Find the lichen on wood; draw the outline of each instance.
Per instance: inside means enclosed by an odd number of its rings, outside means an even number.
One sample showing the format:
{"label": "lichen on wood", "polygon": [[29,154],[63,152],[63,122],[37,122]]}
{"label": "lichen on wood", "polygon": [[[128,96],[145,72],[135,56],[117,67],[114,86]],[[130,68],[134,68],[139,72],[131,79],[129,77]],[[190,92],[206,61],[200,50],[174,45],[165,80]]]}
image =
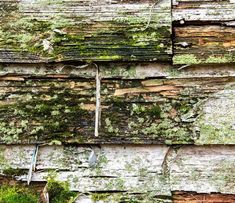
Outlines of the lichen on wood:
{"label": "lichen on wood", "polygon": [[[3,7],[5,11],[0,23],[1,27],[0,50],[1,62],[8,62],[12,61],[19,62],[41,62],[77,60],[84,61],[110,61],[123,60],[140,61],[138,60],[170,61],[171,49],[171,9],[169,0],[165,0],[156,4],[152,1],[133,4],[126,2],[111,3],[105,2],[93,2],[87,0],[83,1],[75,1],[71,2],[53,1],[53,3],[45,1],[30,2],[20,1],[15,2],[16,7]],[[0,2],[6,6],[8,2]]]}

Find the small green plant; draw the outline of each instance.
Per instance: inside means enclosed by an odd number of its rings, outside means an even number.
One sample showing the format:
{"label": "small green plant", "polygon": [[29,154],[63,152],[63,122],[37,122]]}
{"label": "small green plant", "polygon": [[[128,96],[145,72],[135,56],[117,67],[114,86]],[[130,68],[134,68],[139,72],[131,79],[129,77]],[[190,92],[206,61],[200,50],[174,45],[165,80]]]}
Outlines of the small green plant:
{"label": "small green plant", "polygon": [[57,181],[54,176],[49,176],[47,183],[47,189],[49,196],[50,203],[70,203],[74,202],[75,198],[77,195],[77,193],[69,190],[69,184],[70,183],[66,182]]}
{"label": "small green plant", "polygon": [[25,186],[16,186],[2,185],[0,188],[0,203],[37,203],[39,199],[37,194],[29,189],[24,187]]}

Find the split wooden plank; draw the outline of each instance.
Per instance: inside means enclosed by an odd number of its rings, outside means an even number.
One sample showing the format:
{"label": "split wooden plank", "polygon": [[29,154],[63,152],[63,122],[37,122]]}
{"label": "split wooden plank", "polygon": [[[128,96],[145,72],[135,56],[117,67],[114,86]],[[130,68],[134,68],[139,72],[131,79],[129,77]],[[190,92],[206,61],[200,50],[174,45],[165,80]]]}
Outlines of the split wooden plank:
{"label": "split wooden plank", "polygon": [[170,176],[171,184],[171,190],[176,191],[194,191],[198,193],[217,193],[235,194],[235,151],[233,146],[219,146],[215,147],[211,146],[196,147],[186,146],[178,150],[177,157],[171,166]]}
{"label": "split wooden plank", "polygon": [[102,79],[101,84],[101,126],[99,130],[99,136],[95,138],[94,134],[95,90],[95,84],[94,80],[84,79],[64,79],[37,79],[21,78],[14,77],[13,80],[6,80],[0,81],[1,91],[0,110],[1,118],[0,139],[2,143],[48,143],[52,142],[92,144],[116,143],[117,144],[126,143],[151,144],[149,143],[182,144],[235,144],[234,116],[235,102],[234,98],[235,77],[197,78],[136,79]]}
{"label": "split wooden plank", "polygon": [[64,1],[46,1],[42,0],[36,1],[19,0],[21,1],[2,0],[0,3],[2,10],[1,14],[0,45],[0,62],[36,63],[41,62],[64,61],[113,61],[117,60],[124,61],[170,61],[172,52],[171,39],[171,0],[164,0],[157,2],[153,0],[137,1],[108,1],[78,0],[72,1],[68,0]]}
{"label": "split wooden plank", "polygon": [[[69,181],[71,190],[77,191],[85,193],[90,192],[116,192],[120,191],[134,194],[138,193],[143,194],[147,193],[154,196],[161,196],[170,197],[172,192],[177,191],[203,193],[212,193],[235,194],[234,185],[234,173],[235,153],[234,146],[182,146],[178,149],[171,148],[169,154],[169,147],[160,145],[144,145],[140,146],[134,145],[110,145],[92,146],[97,156],[96,164],[92,166],[89,163],[89,156],[91,152],[91,148],[87,146],[68,146],[41,146],[39,149],[36,170],[33,174],[32,181],[37,182],[46,181],[49,174],[53,171],[57,178],[62,181]],[[19,174],[18,170],[27,171],[30,166],[30,161],[34,146],[32,145],[16,145],[12,146],[8,145],[1,145],[1,161],[6,165],[0,164],[0,169],[2,174],[9,175],[10,170],[12,176],[16,175],[21,181],[26,181],[26,175]]]}
{"label": "split wooden plank", "polygon": [[182,23],[193,22],[206,22],[210,21],[215,22],[219,22],[223,23],[224,22],[235,21],[235,15],[234,11],[235,7],[235,2],[231,1],[224,0],[218,1],[220,0],[209,0],[211,1],[205,0],[174,0],[173,15],[173,21],[182,21]]}
{"label": "split wooden plank", "polygon": [[[235,73],[234,64],[221,64],[193,65],[180,69],[180,66],[173,66],[167,63],[158,63],[154,62],[148,63],[143,62],[139,63],[127,62],[122,63],[118,62],[110,62],[105,64],[101,63],[96,63],[99,67],[102,79],[110,79],[114,78],[121,79],[133,79],[166,78],[210,78],[221,77],[234,77]],[[96,69],[93,63],[84,68],[85,64],[71,63],[61,63],[39,64],[10,64],[4,63],[0,65],[0,80],[4,80],[9,79],[14,77],[23,78],[89,78],[94,79],[96,74]]]}
{"label": "split wooden plank", "polygon": [[[165,146],[156,145],[142,146],[101,145],[101,147],[93,146],[92,150],[89,146],[40,146],[37,161],[36,170],[33,174],[32,178],[32,182],[37,182],[46,181],[48,176],[52,170],[56,170],[57,178],[61,181],[69,181],[71,190],[82,192],[101,191],[105,192],[116,191],[121,191],[131,193],[150,193],[154,196],[162,195],[166,196],[170,196],[171,194],[163,169],[164,160],[169,148]],[[1,146],[1,156],[4,161],[5,165],[0,165],[2,173],[12,168],[12,172],[15,169],[27,170],[30,166],[30,154],[32,154],[34,147],[32,146],[13,145],[15,146]],[[97,157],[96,164],[91,166],[89,163],[89,155],[91,154],[91,150],[95,151]],[[22,175],[17,178],[23,181],[25,181],[27,177]]]}
{"label": "split wooden plank", "polygon": [[137,80],[103,80],[102,105],[102,126],[100,130],[100,136],[110,140],[115,135],[120,142],[128,142],[131,140],[135,143],[156,143],[175,144],[234,144],[235,140],[234,120],[235,111],[234,88],[235,82],[234,78],[193,78],[188,79],[167,79]]}
{"label": "split wooden plank", "polygon": [[175,53],[173,58],[174,64],[208,64],[219,63],[217,64],[226,63],[235,63],[235,28],[231,27],[221,26],[216,26],[202,25],[200,26],[192,26],[178,27],[174,28],[176,38],[174,44],[174,53]]}
{"label": "split wooden plank", "polygon": [[210,64],[235,63],[235,30],[234,26],[235,18],[235,3],[231,1],[213,1],[211,2],[198,0],[184,1],[177,0],[173,10],[173,20],[175,24],[174,29],[175,36],[174,43],[174,51],[173,64]]}

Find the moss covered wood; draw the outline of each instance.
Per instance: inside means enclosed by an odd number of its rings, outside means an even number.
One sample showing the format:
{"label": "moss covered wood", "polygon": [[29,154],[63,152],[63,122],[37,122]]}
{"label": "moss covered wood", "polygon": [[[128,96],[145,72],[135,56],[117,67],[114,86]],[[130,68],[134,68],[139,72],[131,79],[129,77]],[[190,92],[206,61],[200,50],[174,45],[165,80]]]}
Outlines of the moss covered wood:
{"label": "moss covered wood", "polygon": [[92,1],[88,0],[80,1],[59,1],[61,0],[49,1],[40,0],[38,1],[0,1],[1,10],[0,49],[0,62],[43,62],[76,60],[95,61],[113,61],[117,60],[146,61],[170,61],[172,51],[171,46],[171,0],[162,0],[157,3],[153,0],[139,1]]}
{"label": "moss covered wood", "polygon": [[[36,170],[33,174],[32,181],[37,182],[46,181],[48,176],[52,174],[60,181],[69,181],[71,190],[78,191],[83,193],[94,192],[105,192],[108,194],[111,192],[121,192],[120,196],[124,197],[125,193],[147,195],[151,197],[161,196],[170,199],[173,191],[188,191],[200,193],[214,193],[235,194],[234,187],[234,163],[235,153],[234,146],[192,146],[170,147],[159,145],[122,145],[105,145],[97,146],[93,145],[91,149],[89,146],[40,146],[39,149]],[[34,149],[34,145],[15,145],[11,146],[1,145],[1,161],[5,163],[0,165],[1,172],[4,176],[4,168],[20,169],[27,170],[30,165],[31,156]],[[89,158],[93,150],[96,156],[96,160],[95,164],[90,165]],[[24,182],[27,177],[27,173],[24,175],[18,175],[17,178]]]}
{"label": "moss covered wood", "polygon": [[[92,148],[88,146],[75,146],[68,145],[66,146],[40,146],[37,159],[36,171],[33,173],[32,182],[39,182],[47,180],[48,175],[53,174],[57,180],[70,182],[70,190],[86,193],[99,191],[100,192],[125,192],[128,194],[150,195],[148,197],[165,196],[169,198],[171,194],[167,179],[164,175],[162,167],[163,162],[168,149],[166,146],[137,146],[133,147],[129,146],[112,145],[92,146]],[[5,146],[1,145],[1,160],[5,163],[0,165],[0,169],[3,176],[6,168],[19,169],[28,169],[30,165],[30,158],[32,155],[34,146],[30,145],[23,145]],[[94,151],[96,158],[95,163],[91,164],[89,160],[92,151]],[[25,181],[27,175],[27,171],[24,175],[16,175],[18,180]],[[125,193],[123,196],[120,194],[121,197],[125,197]]]}
{"label": "moss covered wood", "polygon": [[16,77],[14,81],[0,81],[1,90],[0,115],[1,113],[0,126],[1,142],[11,143],[14,142],[27,142],[50,142],[56,140],[66,140],[69,138],[74,137],[75,132],[77,139],[84,137],[93,135],[94,128],[95,94],[95,82],[91,80],[82,80],[46,79],[29,79],[21,81],[16,81],[21,79]]}
{"label": "moss covered wood", "polygon": [[234,11],[235,9],[235,5],[234,1],[213,1],[211,2],[198,0],[186,1],[176,0],[174,4],[173,11],[174,31],[175,35],[174,44],[174,49],[173,64],[211,64],[234,63],[235,61],[234,54],[235,56],[235,31],[234,27],[235,17]]}
{"label": "moss covered wood", "polygon": [[1,91],[0,110],[1,116],[0,125],[1,143],[48,143],[52,142],[61,143],[152,143],[179,144],[235,144],[234,117],[235,113],[234,88],[235,81],[234,77],[194,78],[145,79],[107,79],[103,79],[101,83],[101,126],[99,130],[99,137],[94,137],[95,85],[94,80],[78,78],[31,79],[22,77],[9,76],[0,81]]}

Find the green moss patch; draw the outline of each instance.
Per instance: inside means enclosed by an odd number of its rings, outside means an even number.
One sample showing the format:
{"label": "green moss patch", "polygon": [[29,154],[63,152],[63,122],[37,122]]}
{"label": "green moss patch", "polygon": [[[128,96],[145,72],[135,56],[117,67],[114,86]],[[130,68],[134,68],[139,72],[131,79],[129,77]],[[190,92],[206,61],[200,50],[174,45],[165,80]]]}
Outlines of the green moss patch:
{"label": "green moss patch", "polygon": [[0,188],[0,203],[37,203],[39,199],[39,195],[34,191],[26,188],[27,187],[22,186],[18,186],[2,185]]}

